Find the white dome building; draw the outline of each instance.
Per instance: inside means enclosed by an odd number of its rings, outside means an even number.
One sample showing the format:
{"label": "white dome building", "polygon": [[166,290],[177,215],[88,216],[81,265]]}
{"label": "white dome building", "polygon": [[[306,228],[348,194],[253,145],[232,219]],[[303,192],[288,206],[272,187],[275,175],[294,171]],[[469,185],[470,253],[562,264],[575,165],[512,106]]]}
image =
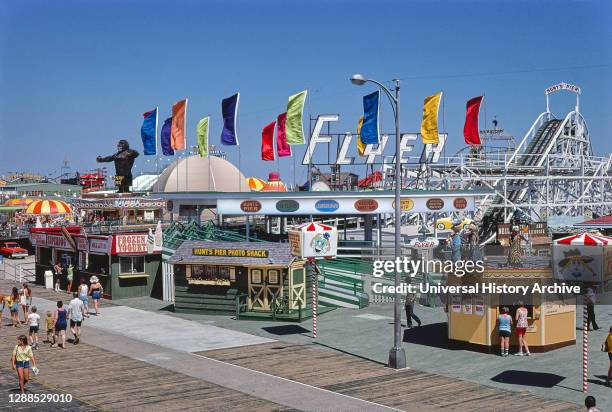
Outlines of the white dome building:
{"label": "white dome building", "polygon": [[193,155],[181,159],[166,168],[159,177],[152,190],[157,193],[188,192],[249,192],[250,190],[243,175],[238,168],[228,161],[219,157],[212,156],[206,157],[201,157],[197,155]]}
{"label": "white dome building", "polygon": [[175,220],[191,220],[202,221],[217,218],[215,211],[218,196],[214,193],[243,192],[251,192],[243,174],[230,162],[222,158],[213,156],[203,157],[192,155],[178,160],[166,168],[159,176],[152,189],[153,196],[167,200],[166,217]]}

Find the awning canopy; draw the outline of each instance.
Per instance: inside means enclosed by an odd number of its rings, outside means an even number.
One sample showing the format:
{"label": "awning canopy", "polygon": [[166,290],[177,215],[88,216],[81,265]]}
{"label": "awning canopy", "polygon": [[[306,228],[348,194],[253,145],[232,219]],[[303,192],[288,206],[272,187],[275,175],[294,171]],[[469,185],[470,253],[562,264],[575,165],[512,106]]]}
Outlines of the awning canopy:
{"label": "awning canopy", "polygon": [[578,245],[595,246],[599,246],[612,245],[612,237],[585,233],[581,234],[568,236],[560,239],[555,240],[555,244],[564,245]]}

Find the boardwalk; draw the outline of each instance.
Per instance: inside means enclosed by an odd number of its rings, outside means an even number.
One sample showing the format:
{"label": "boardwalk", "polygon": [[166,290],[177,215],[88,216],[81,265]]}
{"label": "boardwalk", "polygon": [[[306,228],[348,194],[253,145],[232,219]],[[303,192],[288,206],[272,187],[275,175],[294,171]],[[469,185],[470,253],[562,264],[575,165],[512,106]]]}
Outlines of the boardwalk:
{"label": "boardwalk", "polygon": [[297,345],[277,342],[249,347],[248,349],[228,349],[202,352],[200,355],[318,387],[395,408],[402,409],[418,404],[446,410],[463,411],[550,411],[581,411],[578,405],[562,401],[546,399],[527,392],[518,394],[514,392],[415,370],[394,371],[378,364],[360,359],[353,356],[323,349],[313,345]]}
{"label": "boardwalk", "polygon": [[[47,345],[41,345],[39,350],[35,351],[41,371],[30,388],[32,393],[70,393],[76,401],[69,410],[84,410],[133,411],[156,410],[173,411],[196,410],[224,411],[229,410],[268,411],[286,411],[284,407],[267,401],[146,363],[123,356],[86,344],[73,345],[68,343],[67,349],[51,348]],[[3,326],[0,331],[0,373],[2,390],[0,408],[7,407],[9,390],[17,384],[14,374],[10,369],[9,359],[18,335],[25,332],[25,327],[17,328]],[[20,410],[11,406],[6,410]]]}

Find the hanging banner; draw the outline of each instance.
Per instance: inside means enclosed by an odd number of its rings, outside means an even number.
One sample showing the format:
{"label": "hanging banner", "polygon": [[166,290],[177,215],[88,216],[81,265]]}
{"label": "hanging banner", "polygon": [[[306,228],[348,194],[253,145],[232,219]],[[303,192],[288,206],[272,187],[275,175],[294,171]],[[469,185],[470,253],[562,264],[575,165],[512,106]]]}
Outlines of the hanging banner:
{"label": "hanging banner", "polygon": [[363,157],[365,152],[366,146],[363,142],[361,138],[361,131],[363,123],[364,118],[365,117],[361,116],[358,123],[357,128],[357,143],[358,155],[362,157]]}
{"label": "hanging banner", "polygon": [[161,130],[161,143],[162,151],[163,155],[170,156],[174,155],[174,151],[171,144],[171,133],[172,117],[165,120]]}
{"label": "hanging banner", "polygon": [[478,121],[480,107],[483,97],[484,96],[479,96],[469,100],[466,105],[466,117],[464,127],[464,131],[465,143],[471,145],[480,145],[481,141],[479,135],[479,119]]}
{"label": "hanging banner", "polygon": [[380,91],[377,91],[363,97],[364,116],[360,133],[361,141],[365,144],[378,144],[379,142],[380,131],[379,122],[379,105]]}
{"label": "hanging banner", "polygon": [[424,100],[423,113],[423,117],[421,125],[421,133],[423,144],[439,144],[438,123],[438,117],[439,105],[442,95],[442,91],[431,96],[426,97]]}
{"label": "hanging banner", "polygon": [[276,140],[276,148],[278,157],[282,157],[291,156],[291,146],[288,144],[286,134],[286,122],[287,112],[281,114],[277,117]]}
{"label": "hanging banner", "polygon": [[461,306],[462,299],[462,295],[460,294],[452,294],[451,297],[451,308],[452,312],[459,313],[461,312],[462,304]]}
{"label": "hanging banner", "polygon": [[185,125],[186,120],[187,98],[174,104],[172,108],[172,116],[171,139],[171,145],[174,150],[185,150],[186,146],[186,142]]}
{"label": "hanging banner", "polygon": [[473,310],[475,315],[482,316],[484,316],[484,295],[480,294],[476,294],[475,296],[474,294],[474,306]]}
{"label": "hanging banner", "polygon": [[198,152],[201,157],[208,157],[208,145],[209,125],[210,117],[208,116],[203,118],[198,122],[197,127],[197,134]]}
{"label": "hanging banner", "polygon": [[276,122],[272,122],[265,126],[262,131],[261,159],[265,161],[271,161],[275,160],[274,151],[274,146],[273,142],[274,138],[274,129]]}
{"label": "hanging banner", "polygon": [[158,112],[157,108],[143,114],[144,119],[141,128],[141,137],[143,144],[143,149],[144,155],[156,155],[156,140],[157,130]]}
{"label": "hanging banner", "polygon": [[304,107],[307,94],[307,90],[300,92],[289,97],[287,106],[286,125],[286,139],[288,144],[305,144],[302,121]]}
{"label": "hanging banner", "polygon": [[237,133],[238,110],[240,93],[238,93],[222,100],[222,106],[223,128],[221,136],[221,144],[226,145],[239,145]]}

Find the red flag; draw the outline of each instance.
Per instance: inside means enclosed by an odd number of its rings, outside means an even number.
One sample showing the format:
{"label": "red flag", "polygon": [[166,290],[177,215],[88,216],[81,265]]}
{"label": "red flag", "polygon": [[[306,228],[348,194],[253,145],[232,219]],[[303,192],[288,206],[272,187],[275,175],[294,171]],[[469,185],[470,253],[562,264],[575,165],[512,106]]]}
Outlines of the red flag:
{"label": "red flag", "polygon": [[263,161],[271,161],[275,160],[273,143],[274,133],[274,129],[276,122],[272,122],[264,127],[262,131],[262,151],[261,156]]}
{"label": "red flag", "polygon": [[473,145],[480,145],[481,141],[479,135],[478,119],[480,106],[483,98],[483,96],[479,96],[471,99],[467,102],[466,109],[466,118],[464,126],[464,135],[466,144]]}
{"label": "red flag", "polygon": [[185,120],[186,114],[187,98],[176,103],[172,107],[172,114],[171,137],[171,147],[175,150],[185,150],[186,146],[185,131]]}
{"label": "red flag", "polygon": [[286,118],[287,114],[286,112],[279,115],[277,119],[277,135],[276,139],[277,147],[277,151],[278,157],[283,157],[291,155],[291,147],[287,142],[285,126],[286,124]]}

